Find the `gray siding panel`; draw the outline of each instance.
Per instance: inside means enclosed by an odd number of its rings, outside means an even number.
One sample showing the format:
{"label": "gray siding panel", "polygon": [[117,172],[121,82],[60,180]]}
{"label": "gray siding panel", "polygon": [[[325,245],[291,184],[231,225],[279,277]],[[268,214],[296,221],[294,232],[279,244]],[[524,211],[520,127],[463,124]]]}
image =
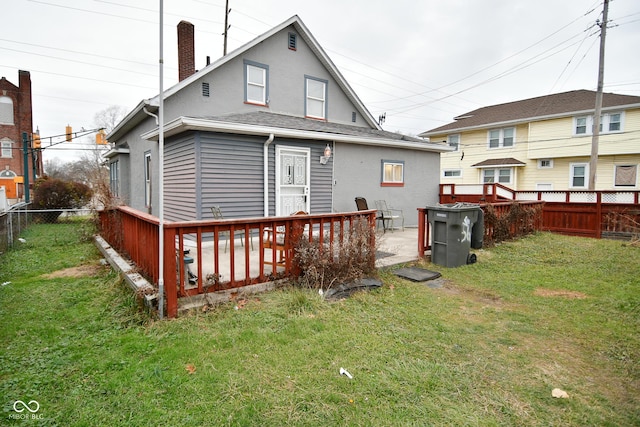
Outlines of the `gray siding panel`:
{"label": "gray siding panel", "polygon": [[210,208],[215,205],[220,206],[225,218],[263,217],[263,141],[253,137],[244,137],[240,136],[203,133],[201,137],[200,167],[201,173],[201,215],[203,219],[212,218]]}
{"label": "gray siding panel", "polygon": [[164,184],[164,216],[167,221],[180,221],[196,219],[196,207],[197,203],[195,150],[196,144],[193,133],[187,133],[178,138],[165,143],[164,160],[165,165]]}
{"label": "gray siding panel", "polygon": [[[263,149],[266,138],[201,132],[188,132],[178,138],[172,139],[165,144],[165,218],[170,221],[179,221],[212,218],[211,206],[220,206],[225,218],[237,218],[260,217],[264,216]],[[310,182],[311,213],[323,213],[332,212],[333,157],[325,166],[318,162],[326,146],[325,142],[313,141],[285,140],[276,138],[268,149],[269,196],[269,215],[275,215],[275,145],[310,147],[311,183]]]}
{"label": "gray siding panel", "polygon": [[[438,153],[408,150],[393,148],[377,148],[360,146],[348,144],[338,144],[335,157],[335,169],[334,206],[337,211],[356,211],[355,197],[359,196],[366,197],[369,208],[375,209],[375,200],[383,199],[394,208],[403,210],[405,221],[405,226],[416,226],[418,221],[417,214],[417,208],[436,204],[439,199],[439,164],[440,158]],[[381,186],[381,160],[398,160],[404,162],[404,187],[389,187]]]}

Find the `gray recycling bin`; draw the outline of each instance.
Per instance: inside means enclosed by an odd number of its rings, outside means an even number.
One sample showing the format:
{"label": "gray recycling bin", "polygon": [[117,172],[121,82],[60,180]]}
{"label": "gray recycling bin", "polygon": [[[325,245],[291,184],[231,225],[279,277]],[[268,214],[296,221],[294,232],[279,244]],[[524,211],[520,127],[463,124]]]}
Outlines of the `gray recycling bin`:
{"label": "gray recycling bin", "polygon": [[470,248],[478,249],[482,247],[484,228],[483,213],[478,204],[457,203],[434,206],[427,206],[427,214],[430,225],[432,238],[431,261],[436,264],[448,267],[456,267],[470,263],[475,262],[475,255],[469,256]]}

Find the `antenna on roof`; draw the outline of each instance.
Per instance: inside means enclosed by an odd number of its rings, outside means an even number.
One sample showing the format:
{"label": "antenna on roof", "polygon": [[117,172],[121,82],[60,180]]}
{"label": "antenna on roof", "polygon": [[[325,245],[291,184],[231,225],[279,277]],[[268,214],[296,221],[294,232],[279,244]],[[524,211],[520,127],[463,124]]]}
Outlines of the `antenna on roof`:
{"label": "antenna on roof", "polygon": [[379,117],[379,125],[382,125],[386,120],[386,112],[382,114]]}

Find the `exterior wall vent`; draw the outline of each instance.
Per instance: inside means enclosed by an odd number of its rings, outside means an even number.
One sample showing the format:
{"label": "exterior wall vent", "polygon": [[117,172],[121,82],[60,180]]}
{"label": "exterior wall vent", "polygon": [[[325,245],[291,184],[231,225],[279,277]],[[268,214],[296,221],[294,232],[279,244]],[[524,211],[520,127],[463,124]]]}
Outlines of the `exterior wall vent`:
{"label": "exterior wall vent", "polygon": [[356,112],[352,112],[352,116],[351,120],[354,124],[356,121]]}
{"label": "exterior wall vent", "polygon": [[202,96],[207,97],[211,96],[210,95],[210,84],[207,82],[202,82]]}
{"label": "exterior wall vent", "polygon": [[288,33],[288,48],[291,50],[296,51],[297,49],[297,35],[294,33],[290,33],[292,32]]}

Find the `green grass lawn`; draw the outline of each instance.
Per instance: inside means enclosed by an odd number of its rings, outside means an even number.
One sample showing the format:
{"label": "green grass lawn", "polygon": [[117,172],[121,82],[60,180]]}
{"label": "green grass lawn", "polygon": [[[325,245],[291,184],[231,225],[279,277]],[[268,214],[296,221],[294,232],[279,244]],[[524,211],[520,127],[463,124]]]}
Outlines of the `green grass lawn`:
{"label": "green grass lawn", "polygon": [[[99,264],[99,253],[87,238],[86,224],[33,225],[22,236],[27,240],[0,257],[0,285],[0,310],[0,395],[3,407],[0,425],[117,426],[193,426],[250,425],[465,426],[627,426],[640,424],[640,249],[620,242],[542,234],[477,252],[478,263],[451,270],[424,263],[424,267],[442,272],[444,287],[437,289],[397,278],[388,271],[381,272],[384,288],[332,303],[324,302],[315,291],[291,289],[274,291],[173,320],[150,321],[138,310],[135,300],[113,272]],[[37,419],[15,420],[14,401],[38,401]],[[568,399],[556,399],[550,394],[555,387],[568,392]],[[354,378],[339,374],[344,367]]]}

